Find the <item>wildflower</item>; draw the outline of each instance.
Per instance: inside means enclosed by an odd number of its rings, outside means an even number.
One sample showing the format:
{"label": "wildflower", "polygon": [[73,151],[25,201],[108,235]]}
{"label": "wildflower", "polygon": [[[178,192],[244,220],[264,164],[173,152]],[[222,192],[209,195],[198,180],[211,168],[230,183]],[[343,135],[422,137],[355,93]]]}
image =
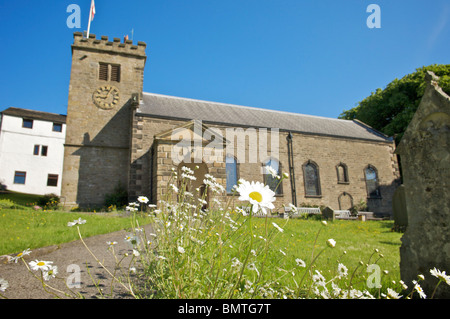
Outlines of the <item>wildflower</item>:
{"label": "wildflower", "polygon": [[158,206],[154,204],[148,204],[148,207],[151,208],[155,208]]}
{"label": "wildflower", "polygon": [[147,197],[143,196],[139,196],[137,200],[141,203],[147,203],[149,200]]}
{"label": "wildflower", "polygon": [[336,241],[333,239],[328,239],[327,241],[327,245],[332,248],[334,248],[336,244]]}
{"label": "wildflower", "polygon": [[414,280],[412,281],[414,285],[414,290],[418,292],[420,297],[423,299],[426,299],[426,295],[423,290],[421,286],[419,285],[417,281]]}
{"label": "wildflower", "polygon": [[141,255],[140,254],[139,251],[135,250],[134,248],[133,250],[133,256],[137,257]]}
{"label": "wildflower", "polygon": [[44,280],[47,281],[51,279],[51,278],[55,278],[57,273],[58,273],[57,268],[57,266],[49,266],[49,270],[44,272],[43,275]]}
{"label": "wildflower", "polygon": [[265,166],[266,173],[267,171],[273,178],[277,178],[278,176],[277,171],[273,168],[270,166]]}
{"label": "wildflower", "polygon": [[112,241],[108,241],[107,244],[111,247],[119,243],[115,242],[117,241],[110,242]]}
{"label": "wildflower", "polygon": [[13,257],[12,260],[12,262],[13,260],[16,264],[19,259],[24,257],[25,255],[29,255],[31,252],[29,248],[25,250]]}
{"label": "wildflower", "polygon": [[323,224],[321,225],[327,226],[327,222],[324,220],[320,222]]}
{"label": "wildflower", "polygon": [[230,261],[232,261],[231,266],[233,268],[237,268],[241,265],[243,264],[235,257]]}
{"label": "wildflower", "polygon": [[280,254],[281,252],[285,257],[286,255],[286,253],[284,252],[280,249],[279,252],[280,250]]}
{"label": "wildflower", "polygon": [[179,253],[184,254],[185,253],[185,249],[183,247],[179,246],[178,247],[178,251]]}
{"label": "wildflower", "polygon": [[68,222],[67,226],[71,227],[77,225],[85,224],[86,222],[86,220],[82,220],[81,217],[77,220],[72,221],[74,222]]}
{"label": "wildflower", "polygon": [[136,272],[136,268],[134,267],[130,267],[129,269],[130,273],[135,274]]}
{"label": "wildflower", "polygon": [[298,258],[296,259],[295,260],[297,264],[297,266],[302,267],[304,267],[302,268],[306,267],[306,263],[301,259]]}
{"label": "wildflower", "polygon": [[284,178],[288,178],[290,176],[285,172],[282,174]]}
{"label": "wildflower", "polygon": [[281,232],[285,231],[274,222],[272,222],[273,226],[276,228],[278,228],[276,229]]}
{"label": "wildflower", "polygon": [[419,274],[418,277],[420,280],[425,280],[425,277],[421,274]]}
{"label": "wildflower", "polygon": [[135,236],[129,235],[128,234],[125,238],[126,243],[127,242],[133,247],[139,244],[139,238]]}
{"label": "wildflower", "polygon": [[178,187],[173,184],[169,184],[169,188],[170,188],[176,193],[178,193]]}
{"label": "wildflower", "polygon": [[437,278],[442,281],[445,281],[449,286],[450,284],[450,276],[446,275],[446,272],[444,271],[442,272],[435,267],[434,269],[430,269],[430,273]]}
{"label": "wildflower", "polygon": [[2,278],[0,278],[0,291],[2,292],[6,291],[6,290],[9,286],[9,285],[8,281]]}
{"label": "wildflower", "polygon": [[339,277],[346,277],[348,274],[348,268],[344,265],[341,263],[339,263],[338,268]]}
{"label": "wildflower", "polygon": [[316,274],[312,276],[313,281],[317,286],[321,286],[325,287],[326,283],[325,279],[321,273],[320,271],[316,270]]}
{"label": "wildflower", "polygon": [[390,288],[387,288],[387,294],[386,298],[389,299],[399,299],[403,296],[400,295],[396,292]]}
{"label": "wildflower", "polygon": [[404,290],[408,289],[408,286],[403,282],[405,281],[400,280],[399,282],[402,287]]}
{"label": "wildflower", "polygon": [[134,212],[132,211],[136,211],[139,209],[133,206],[126,206],[126,210],[129,211]]}
{"label": "wildflower", "polygon": [[256,267],[254,263],[249,264],[247,267],[249,270],[254,270],[258,275],[259,276],[260,274]]}
{"label": "wildflower", "polygon": [[32,261],[28,264],[31,266],[31,269],[36,271],[39,270],[46,271],[50,270],[51,264],[54,262],[48,261],[42,261],[34,260],[36,261]]}
{"label": "wildflower", "polygon": [[260,208],[264,214],[268,214],[267,213],[266,209],[274,209],[273,201],[275,201],[275,194],[268,186],[263,184],[259,182],[250,182],[244,181],[238,186],[237,190],[240,195],[239,200],[244,201],[249,201],[253,205],[252,210],[255,214]]}

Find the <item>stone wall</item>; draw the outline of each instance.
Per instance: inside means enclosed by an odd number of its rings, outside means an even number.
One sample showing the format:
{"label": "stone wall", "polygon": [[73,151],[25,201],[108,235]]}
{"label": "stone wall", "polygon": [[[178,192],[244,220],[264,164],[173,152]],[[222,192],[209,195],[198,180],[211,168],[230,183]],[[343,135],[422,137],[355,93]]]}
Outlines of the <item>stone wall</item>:
{"label": "stone wall", "polygon": [[[132,122],[132,96],[136,93],[142,93],[143,77],[143,72],[146,59],[145,52],[145,43],[140,42],[135,46],[129,41],[122,43],[116,37],[112,42],[103,36],[98,40],[92,33],[89,39],[83,38],[81,33],[77,32],[74,35],[74,42],[72,46],[72,63],[67,112],[67,127],[64,160],[64,172],[62,182],[62,196],[67,206],[77,205],[82,206],[103,204],[105,195],[111,193],[118,184],[128,187],[129,171],[129,163],[130,126]],[[94,93],[98,88],[104,86],[113,86],[118,89],[119,93],[118,103],[105,108],[98,107],[93,100]],[[106,80],[99,80],[99,62],[120,65],[120,81],[112,81],[111,76]]]}
{"label": "stone wall", "polygon": [[[402,166],[408,221],[407,229],[402,238],[402,245],[400,251],[401,260],[400,267],[402,279],[406,282],[416,279],[418,274],[422,274],[427,278],[422,286],[429,297],[437,283],[437,279],[431,276],[429,270],[435,267],[448,273],[450,269],[450,142],[450,97],[437,85],[438,79],[433,73],[429,72],[427,76],[428,85],[420,104],[399,145],[397,151],[400,155]],[[441,284],[435,297],[450,298],[450,287],[445,284]]]}
{"label": "stone wall", "polygon": [[[310,135],[293,133],[292,138],[297,204],[321,205],[339,209],[339,198],[345,196],[352,199],[355,205],[362,201],[368,202],[373,206],[368,208],[377,213],[391,214],[392,208],[392,197],[396,187],[399,176],[398,166],[393,143],[384,143],[351,139]],[[134,120],[132,146],[132,164],[137,167],[130,182],[130,195],[135,197],[142,195],[152,196],[154,202],[160,198],[161,189],[168,179],[170,174],[169,169],[177,166],[172,163],[171,154],[173,144],[156,142],[155,137],[162,132],[169,131],[185,124],[186,122],[168,119],[159,119],[137,114]],[[309,197],[305,195],[302,165],[309,160],[314,161],[319,167],[321,191],[321,197]],[[268,139],[268,156],[253,163],[248,163],[248,153],[245,162],[238,163],[239,170],[238,177],[251,181],[264,181],[262,173],[262,162],[271,156],[270,144]],[[378,180],[382,198],[368,200],[364,170],[369,165],[374,166],[378,172]],[[289,164],[287,148],[287,140],[288,132],[279,132],[278,138],[279,144],[278,159],[281,165],[281,171],[289,174]],[[290,178],[282,180],[282,194],[276,196],[276,209],[281,211],[284,205],[293,202]],[[209,173],[217,177],[224,187],[226,186],[225,164],[222,158],[222,163],[208,164]],[[348,171],[348,183],[338,183],[336,166],[344,162]],[[209,127],[219,128],[227,139],[226,129],[231,127],[202,123]],[[233,155],[237,155],[236,147]],[[151,187],[152,181],[156,187]],[[250,149],[247,153],[255,151]]]}

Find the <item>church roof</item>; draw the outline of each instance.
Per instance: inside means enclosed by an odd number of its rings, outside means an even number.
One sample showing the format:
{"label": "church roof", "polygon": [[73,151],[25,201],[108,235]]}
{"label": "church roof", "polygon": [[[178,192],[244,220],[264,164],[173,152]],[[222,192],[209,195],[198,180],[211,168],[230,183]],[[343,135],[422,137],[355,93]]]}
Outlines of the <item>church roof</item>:
{"label": "church roof", "polygon": [[345,120],[300,114],[296,113],[273,110],[206,101],[164,95],[151,93],[143,93],[143,97],[141,102],[137,111],[139,115],[161,118],[184,120],[200,120],[209,124],[232,125],[230,126],[264,128],[277,128],[281,131],[288,131],[316,135],[332,136],[386,142],[391,142],[392,139],[359,121]]}

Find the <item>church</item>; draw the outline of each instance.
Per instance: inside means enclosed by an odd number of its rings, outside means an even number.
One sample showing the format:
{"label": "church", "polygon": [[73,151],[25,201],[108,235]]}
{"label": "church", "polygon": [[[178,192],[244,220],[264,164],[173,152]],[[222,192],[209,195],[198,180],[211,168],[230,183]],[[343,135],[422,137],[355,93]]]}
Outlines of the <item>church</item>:
{"label": "church", "polygon": [[[66,206],[93,207],[103,205],[106,194],[111,194],[118,185],[127,189],[131,201],[142,195],[148,197],[155,205],[166,193],[171,174],[185,166],[193,169],[196,178],[190,185],[191,189],[202,188],[205,174],[211,174],[224,188],[223,194],[207,194],[208,202],[214,198],[222,202],[233,196],[233,187],[240,179],[264,182],[276,192],[275,211],[282,211],[283,206],[291,203],[297,206],[328,206],[334,209],[347,209],[365,202],[368,210],[377,214],[391,215],[392,195],[399,184],[400,176],[393,139],[360,122],[307,115],[143,92],[144,70],[147,60],[145,43],[101,36],[98,40],[92,33],[87,39],[79,32],[75,32],[72,48],[72,61],[68,100],[62,181],[62,201]],[[269,167],[279,175],[287,174],[280,184],[265,167]]]}

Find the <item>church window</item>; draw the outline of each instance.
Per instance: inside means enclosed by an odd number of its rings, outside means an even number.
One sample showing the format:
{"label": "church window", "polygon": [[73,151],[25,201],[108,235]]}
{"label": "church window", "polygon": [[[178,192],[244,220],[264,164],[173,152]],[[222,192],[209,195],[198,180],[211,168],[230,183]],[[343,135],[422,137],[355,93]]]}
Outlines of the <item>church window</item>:
{"label": "church window", "polygon": [[[271,190],[275,192],[275,194],[279,195],[282,194],[282,186],[280,182],[280,179],[276,177],[280,177],[281,175],[280,163],[276,160],[274,159],[270,159],[264,163],[264,168],[263,166],[264,174],[264,181],[265,185],[268,185]],[[276,176],[271,175],[273,174],[267,170],[266,167],[270,167],[272,170],[272,172],[276,173]]]}
{"label": "church window", "polygon": [[340,163],[340,164],[336,166],[338,183],[342,183],[345,184],[349,183],[348,172],[346,164],[342,163]]}
{"label": "church window", "polygon": [[369,199],[370,198],[377,198],[381,197],[380,191],[379,189],[377,172],[376,168],[370,165],[365,168],[365,174],[366,186]]}
{"label": "church window", "polygon": [[111,81],[120,82],[120,65],[111,65]]}
{"label": "church window", "polygon": [[305,196],[321,196],[321,192],[319,172],[318,165],[311,161],[309,161],[303,165],[304,180],[305,190]]}
{"label": "church window", "polygon": [[233,187],[233,186],[237,185],[238,177],[238,172],[236,159],[232,156],[226,156],[226,189],[227,193],[232,193]]}

